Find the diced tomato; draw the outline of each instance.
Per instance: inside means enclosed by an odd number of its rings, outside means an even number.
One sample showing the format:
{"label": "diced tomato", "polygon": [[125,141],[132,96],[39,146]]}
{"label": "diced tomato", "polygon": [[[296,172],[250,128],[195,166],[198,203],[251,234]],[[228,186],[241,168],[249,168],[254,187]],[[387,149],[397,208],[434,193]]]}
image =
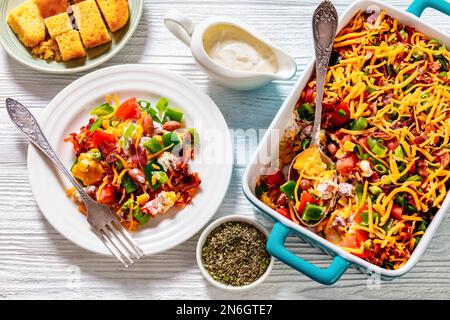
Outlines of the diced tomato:
{"label": "diced tomato", "polygon": [[359,210],[355,215],[353,219],[355,223],[360,224],[362,221],[361,214],[369,208],[367,207],[369,206],[365,205],[363,207],[359,209]]}
{"label": "diced tomato", "polygon": [[409,171],[409,173],[414,174],[415,172],[416,167],[416,163],[414,161]]}
{"label": "diced tomato", "polygon": [[113,185],[111,184],[107,184],[101,191],[99,196],[100,197],[96,199],[99,203],[107,205],[110,204],[114,203],[115,199],[115,195],[114,192],[115,190]]}
{"label": "diced tomato", "polygon": [[280,185],[284,183],[286,181],[282,172],[281,171],[277,171],[276,173],[269,175],[266,176],[267,181],[266,179],[267,184],[272,185]]}
{"label": "diced tomato", "polygon": [[352,254],[363,259],[365,259],[369,257],[370,253],[366,250],[364,250],[362,254],[354,253]]}
{"label": "diced tomato", "polygon": [[341,240],[339,244],[344,247],[351,248],[359,248],[360,246],[359,242],[357,239],[356,235],[352,234],[354,235],[350,235]]}
{"label": "diced tomato", "polygon": [[364,90],[363,95],[364,100],[366,100],[368,98],[369,94],[366,90],[365,92]]}
{"label": "diced tomato", "polygon": [[312,87],[312,88],[308,86],[306,89],[305,93],[304,98],[303,97],[304,102],[309,103],[313,103],[314,101],[314,99],[315,87]]}
{"label": "diced tomato", "polygon": [[354,236],[355,234],[357,240],[361,243],[362,242],[364,242],[368,240],[368,232],[363,230],[355,230],[354,232]]}
{"label": "diced tomato", "polygon": [[304,190],[301,194],[299,201],[299,206],[298,204],[297,210],[300,215],[302,215],[305,208],[308,203],[314,203],[315,201],[313,196],[307,192],[305,191]]}
{"label": "diced tomato", "polygon": [[361,137],[359,140],[360,144],[364,146],[368,149],[370,150],[368,143],[368,137]]}
{"label": "diced tomato", "polygon": [[[360,230],[356,230],[355,233],[343,239],[339,244],[344,247],[349,248],[358,249],[361,247],[361,243],[365,242],[368,238],[368,235],[366,231]],[[352,253],[355,255],[362,258],[366,258],[368,255],[368,253],[365,249],[362,254],[358,254]]]}
{"label": "diced tomato", "polygon": [[398,141],[395,139],[391,139],[393,140],[385,141],[385,144],[389,151],[393,151],[400,145]]}
{"label": "diced tomato", "polygon": [[349,121],[350,117],[350,111],[346,103],[342,101],[342,102],[339,103],[331,114],[331,120],[332,124],[336,127],[342,127],[345,123]]}
{"label": "diced tomato", "polygon": [[96,130],[92,135],[92,140],[94,144],[94,145],[98,146],[104,142],[114,144],[116,143],[116,137],[112,134],[100,130]]}
{"label": "diced tomato", "polygon": [[123,121],[127,120],[128,119],[137,119],[141,117],[141,113],[137,99],[133,97],[123,102],[117,110],[115,114],[115,116],[119,118]]}
{"label": "diced tomato", "polygon": [[350,156],[345,158],[338,159],[336,164],[336,168],[339,173],[344,176],[345,176],[351,173],[355,168],[358,162],[358,158],[354,153]]}
{"label": "diced tomato", "polygon": [[369,177],[368,181],[374,183],[372,182],[376,182],[380,181],[380,177],[378,173],[376,172],[375,172]]}
{"label": "diced tomato", "polygon": [[399,220],[403,219],[402,218],[403,211],[403,207],[399,206],[394,204],[391,211],[391,215],[394,219]]}
{"label": "diced tomato", "polygon": [[289,209],[285,207],[281,207],[283,208],[276,209],[277,212],[283,216],[289,219],[291,219],[289,211]]}

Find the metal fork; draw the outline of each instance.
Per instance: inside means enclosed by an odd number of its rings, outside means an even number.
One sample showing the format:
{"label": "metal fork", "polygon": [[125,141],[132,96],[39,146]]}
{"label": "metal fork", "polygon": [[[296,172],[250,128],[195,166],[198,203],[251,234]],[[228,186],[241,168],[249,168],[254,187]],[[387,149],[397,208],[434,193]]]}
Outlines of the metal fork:
{"label": "metal fork", "polygon": [[133,263],[133,258],[140,259],[145,255],[130,235],[121,225],[113,211],[109,208],[96,202],[89,196],[72,175],[64,166],[49,143],[36,120],[26,107],[14,99],[6,98],[6,108],[9,115],[15,125],[27,138],[36,147],[53,162],[58,169],[64,174],[77,190],[87,209],[87,219],[93,231],[109,250],[126,268]]}

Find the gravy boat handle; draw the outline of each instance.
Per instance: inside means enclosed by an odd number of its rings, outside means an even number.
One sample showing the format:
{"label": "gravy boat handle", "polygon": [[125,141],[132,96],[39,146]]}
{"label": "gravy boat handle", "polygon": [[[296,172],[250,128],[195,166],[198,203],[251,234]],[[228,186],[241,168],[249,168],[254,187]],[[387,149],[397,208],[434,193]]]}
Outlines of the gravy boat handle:
{"label": "gravy boat handle", "polygon": [[195,25],[193,21],[189,18],[184,15],[180,12],[175,10],[170,10],[164,18],[164,23],[166,27],[172,34],[189,47],[190,47],[191,43],[191,37],[195,29]]}

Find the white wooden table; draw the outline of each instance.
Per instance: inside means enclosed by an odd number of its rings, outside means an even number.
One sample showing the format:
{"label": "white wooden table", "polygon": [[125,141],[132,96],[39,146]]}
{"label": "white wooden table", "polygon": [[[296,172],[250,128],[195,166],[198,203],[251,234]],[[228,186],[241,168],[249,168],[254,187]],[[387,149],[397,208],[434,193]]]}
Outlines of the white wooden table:
{"label": "white wooden table", "polygon": [[[203,279],[196,265],[194,252],[198,235],[166,253],[148,257],[129,270],[122,270],[114,259],[96,255],[79,248],[61,236],[47,223],[37,206],[30,189],[26,167],[27,144],[8,119],[4,107],[5,98],[9,96],[20,100],[38,116],[49,101],[63,88],[82,75],[56,76],[35,72],[17,63],[0,50],[0,299],[54,299],[101,298],[120,299],[191,299],[211,298],[215,299],[270,298],[278,299],[335,298],[376,298],[380,299],[399,298],[450,298],[450,215],[445,218],[430,246],[417,266],[403,278],[389,282],[374,282],[352,268],[334,286],[326,287],[316,283],[281,263],[277,262],[269,279],[255,290],[241,294],[231,294],[211,287]],[[208,93],[218,105],[232,129],[267,128],[296,79],[274,83],[253,92],[239,93],[224,89],[208,79],[195,64],[188,49],[165,29],[161,19],[169,9],[178,9],[198,21],[212,15],[228,15],[244,20],[259,29],[294,56],[299,68],[298,77],[313,54],[310,26],[311,15],[319,0],[208,0],[180,1],[147,0],[140,25],[128,45],[114,58],[102,67],[127,63],[143,63],[170,70],[187,77]],[[241,177],[246,164],[241,162],[234,166],[232,182],[227,195],[215,217],[237,213],[257,216],[264,224],[271,225],[245,198],[241,191]],[[290,236],[287,247],[304,258],[320,266],[327,266],[330,257]],[[428,10],[423,19],[450,33],[450,19],[442,14]],[[340,13],[353,1],[347,0],[333,0]],[[387,1],[400,8],[405,8],[407,1]],[[238,142],[235,148],[244,148]]]}

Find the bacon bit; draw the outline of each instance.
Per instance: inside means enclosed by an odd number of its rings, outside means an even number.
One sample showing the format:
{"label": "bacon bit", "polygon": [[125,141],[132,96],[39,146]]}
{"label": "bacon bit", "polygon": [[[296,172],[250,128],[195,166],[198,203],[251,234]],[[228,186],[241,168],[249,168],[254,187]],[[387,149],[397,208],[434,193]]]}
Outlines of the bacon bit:
{"label": "bacon bit", "polygon": [[437,160],[441,163],[442,169],[446,169],[450,162],[450,155],[448,150],[442,150],[436,154],[439,156]]}
{"label": "bacon bit", "polygon": [[115,144],[110,143],[106,142],[102,142],[98,147],[106,163],[109,164],[115,163],[117,160],[117,148]]}
{"label": "bacon bit", "polygon": [[374,25],[380,13],[378,12],[374,12],[374,13],[370,15],[367,19],[367,21],[370,25]]}
{"label": "bacon bit", "polygon": [[140,147],[137,148],[133,145],[131,145],[130,148],[131,158],[131,162],[137,163],[142,167],[146,165],[147,161],[147,155],[145,151]]}
{"label": "bacon bit", "polygon": [[428,174],[427,171],[428,164],[424,161],[422,160],[418,160],[417,165],[417,174],[425,178],[426,178]]}
{"label": "bacon bit", "polygon": [[436,62],[430,63],[429,62],[429,67],[433,72],[437,72],[438,71],[442,68],[442,65],[440,61],[438,60],[434,61]]}

